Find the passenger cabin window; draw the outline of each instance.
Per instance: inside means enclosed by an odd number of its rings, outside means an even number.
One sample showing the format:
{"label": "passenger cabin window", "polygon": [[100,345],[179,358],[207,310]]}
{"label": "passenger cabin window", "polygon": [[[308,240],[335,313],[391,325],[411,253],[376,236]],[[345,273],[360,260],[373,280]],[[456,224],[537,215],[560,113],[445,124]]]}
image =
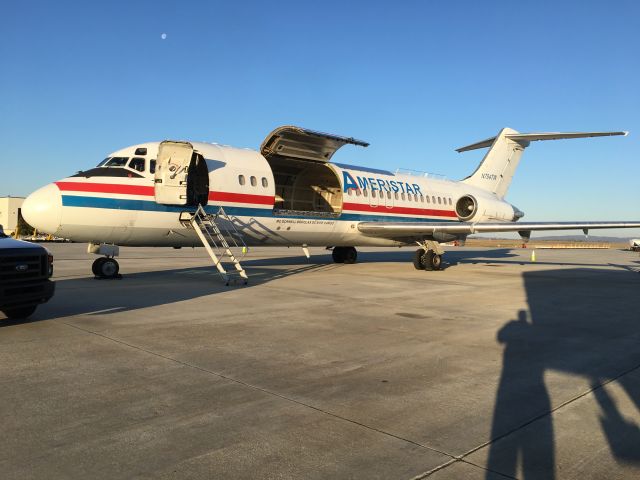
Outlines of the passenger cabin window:
{"label": "passenger cabin window", "polygon": [[363,196],[366,197],[368,196],[368,192],[367,190],[363,190]]}
{"label": "passenger cabin window", "polygon": [[371,194],[372,198],[376,198],[376,191],[374,190],[373,189]]}
{"label": "passenger cabin window", "polygon": [[244,175],[239,175],[238,180],[239,180],[239,184],[241,185],[245,185],[246,182],[245,179]]}
{"label": "passenger cabin window", "polygon": [[356,191],[356,196],[359,196],[357,197],[361,196],[361,192],[358,188]]}
{"label": "passenger cabin window", "polygon": [[128,164],[128,167],[132,169],[136,170],[140,172],[144,172],[145,170],[145,159],[140,157],[133,157]]}
{"label": "passenger cabin window", "polygon": [[436,202],[436,197],[434,196],[432,196],[432,203],[435,204]]}
{"label": "passenger cabin window", "polygon": [[401,198],[404,202],[405,198],[405,193],[402,193],[401,196]]}
{"label": "passenger cabin window", "polygon": [[257,186],[257,180],[255,176],[251,176],[250,179],[251,186]]}
{"label": "passenger cabin window", "polygon": [[262,181],[262,186],[265,188],[269,187],[268,186],[268,182],[267,178],[263,177],[262,176],[261,183]]}
{"label": "passenger cabin window", "polygon": [[429,203],[430,203],[430,198],[427,194],[426,198],[426,202]]}
{"label": "passenger cabin window", "polygon": [[391,193],[389,190],[387,193],[387,198],[390,199],[391,199]]}
{"label": "passenger cabin window", "polygon": [[424,198],[423,194],[420,194],[420,200],[423,204],[424,202]]}
{"label": "passenger cabin window", "polygon": [[395,192],[394,197],[395,195],[395,200],[399,200],[399,193],[397,192]]}
{"label": "passenger cabin window", "polygon": [[437,197],[438,201],[438,205],[439,204],[443,203],[441,201],[441,197]]}
{"label": "passenger cabin window", "polygon": [[149,170],[151,174],[155,173],[156,165],[156,161],[157,160],[153,159],[151,161],[150,159],[150,163]]}
{"label": "passenger cabin window", "polygon": [[449,205],[451,206],[452,204],[452,200],[450,197],[448,200]]}

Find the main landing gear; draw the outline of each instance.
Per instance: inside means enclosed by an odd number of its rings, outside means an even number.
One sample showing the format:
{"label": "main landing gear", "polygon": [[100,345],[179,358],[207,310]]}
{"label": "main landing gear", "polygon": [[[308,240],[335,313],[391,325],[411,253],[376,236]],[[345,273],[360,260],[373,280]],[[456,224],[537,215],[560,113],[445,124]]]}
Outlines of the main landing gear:
{"label": "main landing gear", "polygon": [[354,264],[357,260],[357,250],[353,247],[339,247],[337,246],[333,248],[332,255],[333,259],[335,263]]}
{"label": "main landing gear", "polygon": [[119,263],[113,258],[119,254],[119,248],[117,245],[97,244],[89,243],[88,248],[88,253],[98,254],[103,256],[95,260],[92,265],[92,271],[96,279],[113,279],[122,278],[119,274]]}
{"label": "main landing gear", "polygon": [[418,250],[414,253],[413,263],[414,267],[419,270],[425,270],[430,271],[437,270],[441,270],[442,266],[442,255],[444,252],[440,244],[434,241],[425,241]]}

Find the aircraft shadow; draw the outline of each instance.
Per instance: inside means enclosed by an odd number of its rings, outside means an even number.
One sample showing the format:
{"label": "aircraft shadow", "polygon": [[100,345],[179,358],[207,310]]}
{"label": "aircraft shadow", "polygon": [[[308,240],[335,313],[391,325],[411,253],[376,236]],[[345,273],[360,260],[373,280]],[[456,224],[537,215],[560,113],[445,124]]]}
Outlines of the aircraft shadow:
{"label": "aircraft shadow", "polygon": [[[213,268],[208,266],[125,274],[122,281],[97,281],[92,277],[76,279],[57,279],[56,296],[49,302],[41,306],[29,320],[10,321],[6,319],[0,321],[0,328],[18,324],[92,312],[113,313],[172,303],[225,292],[232,288],[247,288],[277,279],[320,269],[347,268],[351,266],[334,264],[331,257],[331,253],[328,249],[326,253],[314,252],[310,260],[299,254],[286,257],[278,256],[244,260],[243,264],[251,278],[247,286],[225,286]],[[445,268],[466,263],[508,264],[522,262],[513,258],[519,256],[507,248],[484,250],[452,250],[447,252]],[[414,252],[406,249],[380,251],[359,251],[359,263],[397,263],[409,268]],[[134,287],[140,295],[129,295],[133,282],[140,283]],[[179,279],[180,288],[171,287],[171,279]]]}
{"label": "aircraft shadow", "polygon": [[245,289],[268,282],[293,275],[335,267],[336,266],[317,263],[303,264],[298,256],[296,264],[291,263],[291,268],[273,268],[274,262],[266,262],[271,268],[251,265],[251,261],[245,262],[249,276],[249,283],[245,285],[239,283],[226,286],[213,266],[164,270],[126,274],[119,280],[98,280],[93,277],[56,280],[56,294],[49,302],[38,307],[37,311],[27,320],[16,320],[0,319],[0,328],[25,323],[35,322],[76,315],[118,313],[179,302],[201,297],[228,292],[234,289]]}
{"label": "aircraft shadow", "polygon": [[[516,316],[497,332],[497,341],[504,345],[502,373],[496,394],[488,464],[488,470],[519,478],[518,461],[524,478],[554,479],[556,475],[555,442],[552,408],[570,398],[551,399],[544,380],[545,371],[558,371],[585,378],[593,389],[593,395],[600,409],[599,421],[612,455],[618,463],[640,464],[640,376],[625,375],[632,371],[640,372],[640,356],[638,324],[640,277],[624,270],[564,269],[540,272],[525,272],[523,276],[529,310],[516,312]],[[622,415],[611,395],[612,385],[606,384],[612,380],[616,381],[636,407],[636,416],[631,420]]]}

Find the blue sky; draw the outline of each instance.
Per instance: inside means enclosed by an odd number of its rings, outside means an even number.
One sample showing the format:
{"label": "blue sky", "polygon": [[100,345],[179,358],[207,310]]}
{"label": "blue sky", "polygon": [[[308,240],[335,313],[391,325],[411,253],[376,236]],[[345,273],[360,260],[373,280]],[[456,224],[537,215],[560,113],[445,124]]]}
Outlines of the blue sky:
{"label": "blue sky", "polygon": [[504,1],[310,2],[178,2],[144,1],[78,2],[20,1],[0,5],[0,195],[25,195],[44,184],[98,163],[107,153],[131,144],[168,138],[212,141],[256,149],[269,131],[285,123],[360,138],[372,143],[368,149],[345,147],[335,161],[391,169],[399,167],[430,171],[458,180],[474,170],[484,152],[455,153],[453,149],[493,135],[506,125],[522,132],[539,131],[630,130],[628,137],[534,143],[526,152],[507,199],[527,213],[526,220],[640,220],[640,1],[508,2]]}

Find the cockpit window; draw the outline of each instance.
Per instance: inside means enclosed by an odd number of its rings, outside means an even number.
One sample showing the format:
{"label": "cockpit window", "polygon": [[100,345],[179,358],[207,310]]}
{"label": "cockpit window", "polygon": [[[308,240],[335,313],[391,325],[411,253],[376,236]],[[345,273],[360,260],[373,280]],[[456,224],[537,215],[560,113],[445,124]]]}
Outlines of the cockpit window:
{"label": "cockpit window", "polygon": [[97,167],[101,167],[105,165],[110,159],[110,157],[107,157],[107,158],[100,162],[97,166]]}
{"label": "cockpit window", "polygon": [[151,174],[155,173],[156,165],[156,161],[157,160],[153,159],[151,160],[150,161],[150,165],[149,170]]}
{"label": "cockpit window", "polygon": [[128,157],[112,157],[102,164],[99,166],[108,167],[124,167],[129,159]]}
{"label": "cockpit window", "polygon": [[140,172],[144,172],[145,170],[145,159],[140,157],[133,157],[129,162],[128,167],[132,169],[136,170]]}

